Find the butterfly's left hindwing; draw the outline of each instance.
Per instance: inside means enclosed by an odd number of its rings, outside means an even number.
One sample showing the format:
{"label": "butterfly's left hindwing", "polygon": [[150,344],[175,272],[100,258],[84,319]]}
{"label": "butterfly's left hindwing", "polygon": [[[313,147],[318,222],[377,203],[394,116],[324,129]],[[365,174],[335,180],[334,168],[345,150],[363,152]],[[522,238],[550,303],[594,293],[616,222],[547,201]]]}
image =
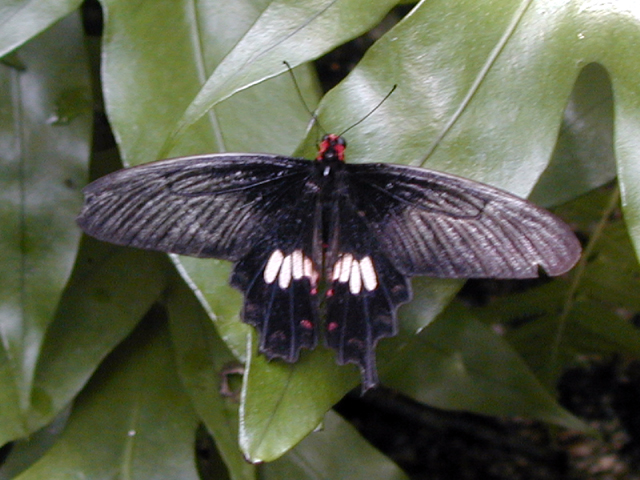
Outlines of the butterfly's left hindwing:
{"label": "butterfly's left hindwing", "polygon": [[243,292],[245,298],[242,316],[244,322],[254,326],[259,332],[259,351],[269,358],[281,358],[289,362],[296,362],[302,348],[311,349],[316,346],[319,321],[318,304],[318,286],[319,278],[317,254],[320,220],[316,188],[305,188],[303,184],[296,187],[301,190],[295,201],[282,210],[271,231],[235,265],[230,281],[231,285]]}

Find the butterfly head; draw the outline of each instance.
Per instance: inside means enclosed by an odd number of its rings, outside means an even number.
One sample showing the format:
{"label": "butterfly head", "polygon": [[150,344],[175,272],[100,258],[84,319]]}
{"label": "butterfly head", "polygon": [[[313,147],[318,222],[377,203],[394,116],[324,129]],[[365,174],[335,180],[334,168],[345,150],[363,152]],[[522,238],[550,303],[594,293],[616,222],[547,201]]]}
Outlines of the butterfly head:
{"label": "butterfly head", "polygon": [[346,147],[346,140],[341,136],[334,134],[328,134],[323,137],[318,150],[318,154],[315,160],[327,162],[344,162],[344,151]]}

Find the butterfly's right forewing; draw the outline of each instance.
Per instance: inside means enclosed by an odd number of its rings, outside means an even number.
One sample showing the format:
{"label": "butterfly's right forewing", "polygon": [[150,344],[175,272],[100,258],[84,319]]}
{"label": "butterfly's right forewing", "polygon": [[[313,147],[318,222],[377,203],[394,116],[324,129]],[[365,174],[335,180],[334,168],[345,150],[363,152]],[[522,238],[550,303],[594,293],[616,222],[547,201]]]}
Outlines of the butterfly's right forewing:
{"label": "butterfly's right forewing", "polygon": [[570,228],[555,216],[525,200],[493,187],[444,173],[404,166],[380,164],[346,165],[351,174],[351,197],[369,226],[372,235],[377,237],[386,255],[400,271],[409,276],[422,275],[445,278],[536,278],[542,269],[550,276],[563,274],[574,266],[581,253],[580,244]]}

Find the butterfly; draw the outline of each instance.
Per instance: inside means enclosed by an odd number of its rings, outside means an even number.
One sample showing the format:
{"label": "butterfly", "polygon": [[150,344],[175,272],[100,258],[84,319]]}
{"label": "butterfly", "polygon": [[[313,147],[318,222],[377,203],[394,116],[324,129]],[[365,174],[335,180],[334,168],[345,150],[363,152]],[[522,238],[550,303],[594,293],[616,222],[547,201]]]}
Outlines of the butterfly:
{"label": "butterfly", "polygon": [[85,202],[77,223],[89,235],[111,243],[198,257],[212,257],[235,262],[229,283],[244,294],[242,319],[259,331],[259,351],[269,359],[280,358],[288,362],[297,362],[302,349],[314,349],[321,331],[327,345],[336,351],[338,364],[354,363],[361,368],[363,391],[379,384],[374,351],[380,339],[397,334],[397,308],[411,299],[410,277],[421,275],[442,278],[488,278],[521,279],[538,277],[542,271],[553,277],[573,268],[581,253],[581,245],[569,227],[553,214],[507,192],[460,177],[421,168],[380,163],[350,164],[344,162],[346,142],[341,135],[324,135],[315,161],[278,155],[241,153],[203,155],[164,160],[117,171],[98,179],[84,188]]}

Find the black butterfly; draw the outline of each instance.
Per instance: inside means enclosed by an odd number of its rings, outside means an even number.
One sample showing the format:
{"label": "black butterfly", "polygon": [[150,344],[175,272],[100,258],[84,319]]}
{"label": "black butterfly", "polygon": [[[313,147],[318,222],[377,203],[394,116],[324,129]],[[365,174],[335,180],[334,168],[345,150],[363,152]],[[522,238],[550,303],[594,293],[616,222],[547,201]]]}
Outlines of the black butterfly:
{"label": "black butterfly", "polygon": [[385,164],[344,164],[345,139],[337,135],[324,136],[316,161],[266,154],[215,154],[172,159],[121,170],[99,179],[83,189],[86,199],[77,223],[91,236],[117,244],[199,257],[213,257],[236,262],[229,282],[244,294],[243,321],[256,327],[260,334],[260,351],[270,359],[276,357],[295,363],[302,348],[314,349],[320,327],[329,346],[337,351],[339,364],[354,363],[361,367],[364,390],[378,384],[374,350],[379,339],[396,334],[396,309],[411,298],[409,276],[422,275],[444,278],[534,278],[543,270],[549,275],[560,275],[574,266],[580,256],[581,246],[569,227],[550,213],[506,192],[465,179],[420,168]]}

